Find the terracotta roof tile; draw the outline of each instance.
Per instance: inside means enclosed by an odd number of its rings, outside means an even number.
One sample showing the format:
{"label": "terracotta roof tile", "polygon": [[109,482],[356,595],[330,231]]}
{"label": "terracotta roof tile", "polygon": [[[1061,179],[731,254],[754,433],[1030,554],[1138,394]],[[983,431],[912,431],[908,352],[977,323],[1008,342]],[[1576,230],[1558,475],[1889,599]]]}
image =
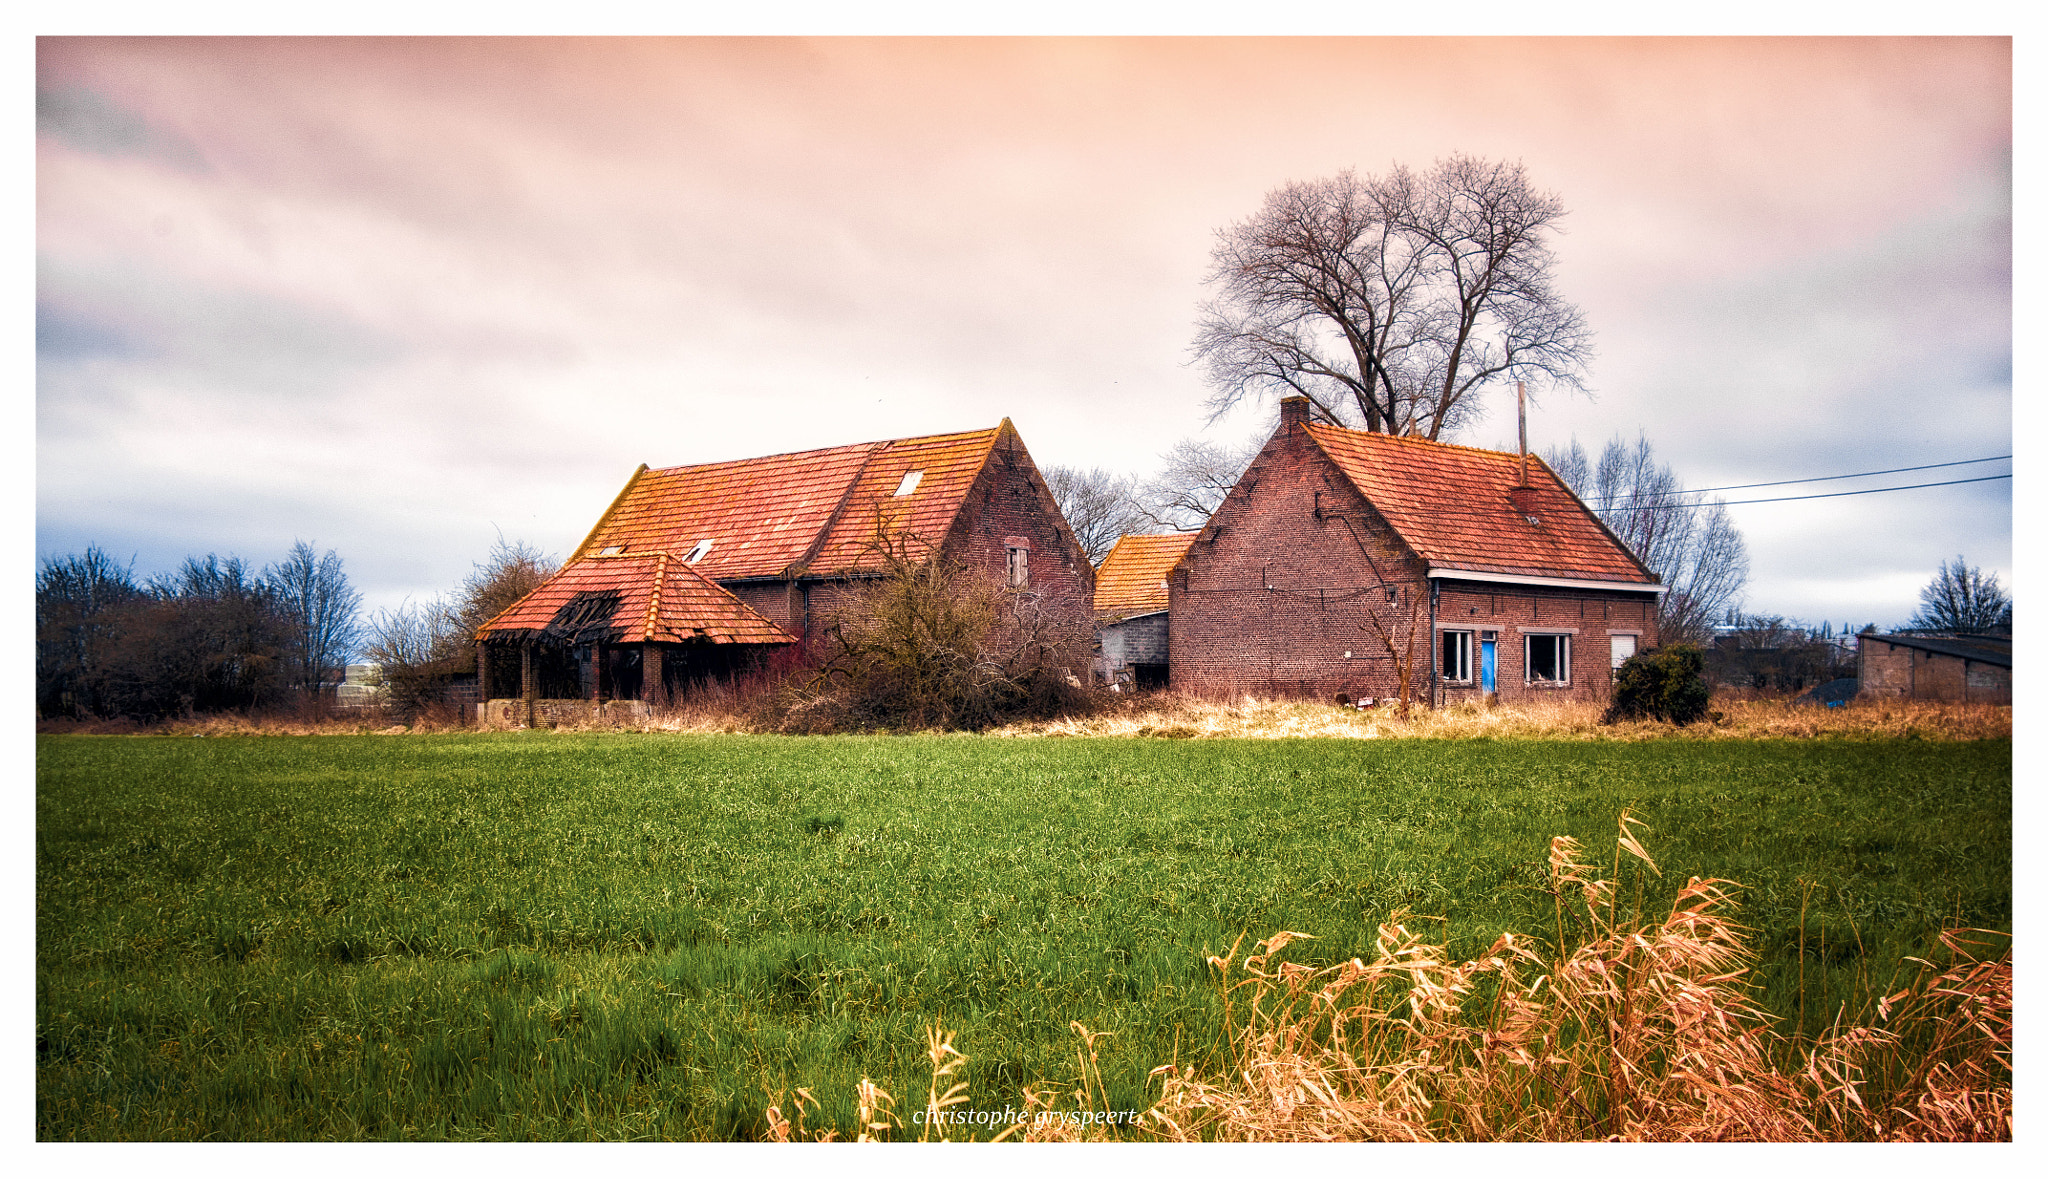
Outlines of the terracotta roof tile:
{"label": "terracotta roof tile", "polygon": [[1190,547],[1197,532],[1161,534],[1128,534],[1121,537],[1096,572],[1094,608],[1098,614],[1126,616],[1168,609],[1167,575]]}
{"label": "terracotta roof tile", "polygon": [[654,553],[577,559],[478,630],[478,638],[577,625],[604,627],[609,642],[690,642],[776,644],[795,642],[795,638],[681,561],[680,555]]}
{"label": "terracotta roof tile", "polygon": [[1529,489],[1519,490],[1519,455],[1352,430],[1315,422],[1304,428],[1410,547],[1435,568],[1527,576],[1642,583],[1656,580],[1538,457],[1529,456]]}
{"label": "terracotta roof tile", "polygon": [[[707,539],[711,549],[690,567],[714,581],[787,576],[798,569],[822,576],[876,567],[880,562],[868,548],[880,520],[894,536],[909,531],[939,544],[958,514],[968,489],[1006,425],[985,430],[853,445],[735,461],[638,471],[575,555],[585,558],[615,547],[627,554],[666,551],[682,556]],[[912,469],[923,472],[914,489],[900,497],[894,494]]]}

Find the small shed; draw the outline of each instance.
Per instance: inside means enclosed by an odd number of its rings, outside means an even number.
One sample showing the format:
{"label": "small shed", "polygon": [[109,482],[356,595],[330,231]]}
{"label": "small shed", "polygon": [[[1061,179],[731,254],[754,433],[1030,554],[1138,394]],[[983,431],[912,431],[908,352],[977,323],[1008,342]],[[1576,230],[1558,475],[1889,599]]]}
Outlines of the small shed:
{"label": "small shed", "polygon": [[1098,680],[1113,687],[1165,687],[1169,679],[1168,574],[1185,555],[1196,532],[1157,534],[1129,534],[1121,537],[1096,572],[1094,606],[1097,622],[1097,653],[1094,670]]}
{"label": "small shed", "polygon": [[2012,697],[2011,644],[2010,636],[1930,634],[1865,634],[1858,636],[1858,694],[1869,696],[2010,705]]}

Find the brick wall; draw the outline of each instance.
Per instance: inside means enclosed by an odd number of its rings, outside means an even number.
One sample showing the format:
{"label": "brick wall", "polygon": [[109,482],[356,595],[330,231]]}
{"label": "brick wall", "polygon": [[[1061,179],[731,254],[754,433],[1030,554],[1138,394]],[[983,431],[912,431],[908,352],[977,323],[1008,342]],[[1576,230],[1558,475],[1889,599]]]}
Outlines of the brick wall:
{"label": "brick wall", "polygon": [[941,551],[971,568],[1001,579],[1007,574],[1009,548],[1026,548],[1030,590],[1043,596],[1048,606],[1091,616],[1095,573],[1069,531],[1053,497],[1014,432],[1005,431],[973,485]]}
{"label": "brick wall", "polygon": [[1858,672],[1859,692],[1884,697],[2011,704],[2011,669],[1975,660],[1967,661],[1959,657],[1889,643],[1875,636],[1865,635],[1859,639]]}
{"label": "brick wall", "polygon": [[[1434,643],[1426,568],[1299,428],[1283,427],[1260,453],[1169,581],[1172,686],[1186,690],[1385,698],[1399,695],[1401,664],[1407,664],[1411,699],[1428,701]],[[1637,633],[1639,650],[1655,644],[1652,595],[1450,582],[1439,592],[1436,629],[1472,629],[1474,686],[1445,686],[1446,702],[1477,696],[1478,631],[1497,632],[1497,690],[1502,698],[1605,695],[1610,683],[1610,635]],[[1570,681],[1565,687],[1525,686],[1525,634],[1570,634]]]}
{"label": "brick wall", "polygon": [[1119,669],[1139,664],[1164,665],[1169,663],[1169,640],[1168,615],[1162,611],[1100,626],[1098,630],[1099,652],[1094,669],[1112,683]]}

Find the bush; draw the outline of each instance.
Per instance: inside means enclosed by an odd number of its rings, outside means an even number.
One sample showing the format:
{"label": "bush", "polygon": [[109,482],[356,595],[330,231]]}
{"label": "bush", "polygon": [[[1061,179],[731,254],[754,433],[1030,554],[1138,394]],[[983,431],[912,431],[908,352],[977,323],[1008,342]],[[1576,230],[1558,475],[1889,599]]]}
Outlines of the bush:
{"label": "bush", "polygon": [[1611,724],[1621,720],[1654,718],[1686,726],[1705,717],[1710,693],[1703,674],[1704,658],[1700,649],[1686,643],[1646,650],[1626,660],[1616,674],[1612,700],[1602,722]]}
{"label": "bush", "polygon": [[792,679],[768,704],[763,727],[789,732],[979,730],[1017,720],[1043,719],[1086,708],[1093,700],[1083,683],[1093,630],[1090,616],[1030,592],[1019,592],[934,554],[919,561],[901,546],[881,548],[886,574],[856,591],[828,617],[813,673]]}

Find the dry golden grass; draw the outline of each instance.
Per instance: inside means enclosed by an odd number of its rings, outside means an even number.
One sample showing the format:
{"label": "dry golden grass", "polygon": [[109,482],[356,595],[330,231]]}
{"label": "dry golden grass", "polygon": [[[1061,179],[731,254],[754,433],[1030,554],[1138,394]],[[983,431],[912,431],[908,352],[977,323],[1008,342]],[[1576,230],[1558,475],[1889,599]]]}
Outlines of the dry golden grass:
{"label": "dry golden grass", "polygon": [[[1748,997],[1745,932],[1728,917],[1728,882],[1693,879],[1679,890],[1666,915],[1650,921],[1622,905],[1614,879],[1599,879],[1572,839],[1558,837],[1548,860],[1562,954],[1506,933],[1480,958],[1458,963],[1395,919],[1381,927],[1375,957],[1317,970],[1277,957],[1301,933],[1276,933],[1243,959],[1212,958],[1234,1003],[1227,1074],[1205,1078],[1190,1067],[1162,1066],[1163,1096],[1147,1115],[1154,1133],[1171,1140],[1300,1141],[2008,1141],[2012,1134],[2011,1043],[2012,962],[2008,938],[1990,931],[1948,931],[1946,965],[1926,963],[1910,985],[1877,1001],[1874,1023],[1838,1026],[1817,1043],[1790,1044]],[[1655,871],[1624,813],[1617,848]]]}
{"label": "dry golden grass", "polygon": [[[1915,738],[1925,740],[1972,740],[2012,736],[2012,707],[1905,700],[1857,700],[1837,709],[1795,704],[1786,699],[1716,698],[1708,720],[1685,728],[1651,720],[1601,724],[1604,702],[1584,698],[1482,706],[1462,703],[1434,711],[1417,707],[1403,720],[1392,705],[1363,710],[1303,699],[1240,697],[1222,700],[1158,692],[1119,702],[1089,715],[1014,724],[988,731],[994,737],[1333,738],[1515,738],[1591,740],[1806,738]],[[316,716],[285,713],[256,716],[223,714],[143,725],[126,722],[38,722],[38,732],[88,732],[203,736],[446,733],[474,727],[471,710],[451,706],[431,711],[402,726],[374,713]],[[608,718],[557,725],[564,732],[630,731],[699,734],[755,733],[750,698],[726,692],[699,693],[635,721]]]}
{"label": "dry golden grass", "polygon": [[1091,716],[1015,725],[992,731],[996,736],[1121,736],[1269,738],[1308,737],[1358,738],[1520,738],[1634,740],[1676,736],[1704,740],[1767,737],[1873,737],[1963,740],[2011,736],[2011,706],[1949,704],[1919,701],[1855,702],[1838,709],[1799,705],[1783,700],[1716,701],[1709,721],[1683,728],[1652,720],[1602,725],[1603,701],[1563,700],[1481,706],[1465,703],[1434,711],[1414,707],[1404,721],[1390,705],[1364,711],[1315,701],[1245,697],[1220,701],[1163,693],[1139,698],[1126,707]]}
{"label": "dry golden grass", "polygon": [[[1869,1022],[1842,1022],[1816,1042],[1789,1042],[1749,997],[1746,932],[1728,916],[1730,882],[1694,878],[1679,889],[1662,916],[1644,914],[1619,885],[1624,854],[1657,872],[1623,813],[1612,870],[1604,878],[1570,837],[1554,838],[1547,865],[1556,915],[1554,943],[1505,933],[1483,956],[1460,962],[1410,929],[1399,913],[1380,927],[1374,956],[1318,969],[1280,956],[1307,933],[1277,932],[1247,954],[1212,957],[1225,1000],[1224,1066],[1210,1075],[1173,1062],[1153,1070],[1162,1092],[1135,1132],[1165,1141],[2009,1141],[2012,1136],[2012,958],[2006,934],[1955,929],[1943,934],[1946,963],[1923,962],[1914,982],[1876,1000]],[[1049,1092],[1025,1089],[1027,1121],[986,1137],[1034,1140],[1102,1139],[1119,1135],[1053,1115]],[[947,1083],[965,1059],[935,1025],[927,1043],[932,1072],[922,1138],[942,1110],[968,1101],[965,1085]],[[858,1101],[863,1142],[903,1130],[883,1093],[863,1078]],[[1075,1023],[1081,1042],[1076,1111],[1108,1105],[1092,1066],[1097,1035]],[[806,1137],[802,1117],[816,1104],[799,1088],[797,1128],[770,1108],[772,1135],[783,1142]]]}

